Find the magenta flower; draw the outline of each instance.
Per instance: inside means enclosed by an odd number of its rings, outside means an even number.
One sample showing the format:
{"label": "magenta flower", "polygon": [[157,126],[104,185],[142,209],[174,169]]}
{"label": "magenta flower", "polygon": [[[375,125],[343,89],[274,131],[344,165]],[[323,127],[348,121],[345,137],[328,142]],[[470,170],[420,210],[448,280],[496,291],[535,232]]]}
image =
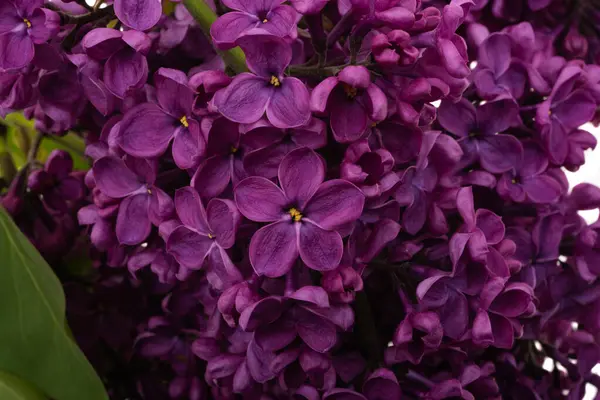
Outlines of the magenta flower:
{"label": "magenta flower", "polygon": [[459,190],[457,195],[456,202],[458,210],[464,222],[461,228],[452,237],[449,244],[450,256],[455,267],[463,253],[467,247],[472,260],[486,262],[486,266],[490,272],[498,276],[505,277],[509,276],[508,268],[504,260],[497,250],[490,246],[497,245],[504,238],[505,230],[501,217],[490,211],[485,209],[478,209],[475,213],[472,187],[464,187]]}
{"label": "magenta flower", "polygon": [[438,120],[443,128],[457,136],[465,154],[471,163],[479,161],[484,169],[492,173],[501,173],[507,171],[516,165],[522,156],[522,147],[516,136],[499,133],[518,123],[518,106],[512,98],[500,98],[493,101],[488,102],[476,108],[465,98],[456,103],[443,100],[438,110]]}
{"label": "magenta flower", "polygon": [[473,323],[472,334],[473,342],[481,346],[487,346],[492,345],[496,347],[508,349],[512,348],[515,336],[514,319],[524,314],[531,314],[535,309],[533,302],[533,290],[529,285],[520,282],[510,283],[505,286],[505,280],[501,278],[493,278],[488,281],[482,290],[480,296],[479,308]]}
{"label": "magenta flower", "polygon": [[497,189],[498,193],[505,198],[509,198],[516,202],[551,203],[556,201],[563,192],[560,184],[550,175],[546,171],[548,167],[548,160],[546,156],[538,145],[531,141],[523,143],[524,151],[523,159],[515,168],[502,175],[498,182]]}
{"label": "magenta flower", "polygon": [[551,162],[562,165],[568,154],[567,135],[572,131],[591,119],[596,110],[596,102],[587,89],[578,87],[577,83],[582,78],[582,68],[576,64],[564,68],[560,73],[550,95],[537,109],[535,122],[541,130],[540,135]]}
{"label": "magenta flower", "polygon": [[162,14],[162,9],[161,0],[114,0],[115,13],[119,20],[129,27],[141,31],[147,30],[153,27],[159,20]]}
{"label": "magenta flower", "polygon": [[93,168],[93,174],[98,188],[106,195],[110,197],[123,199],[119,207],[116,226],[116,234],[120,244],[134,245],[142,242],[149,236],[152,224],[157,226],[173,213],[173,201],[163,190],[154,185],[156,174],[155,168],[152,163],[146,160],[127,157],[125,161],[113,156],[108,156],[95,161]]}
{"label": "magenta flower", "polygon": [[258,33],[280,37],[284,37],[288,36],[295,37],[297,28],[296,25],[297,15],[294,9],[287,5],[282,5],[282,0],[271,0],[263,2],[257,2],[246,0],[224,0],[223,3],[228,7],[235,11],[226,13],[217,19],[212,25],[210,30],[211,36],[215,44],[221,49],[228,49],[234,47],[237,40],[252,31],[252,35]]}
{"label": "magenta flower", "polygon": [[36,46],[46,42],[58,33],[60,25],[60,16],[55,12],[43,7],[44,0],[4,0],[0,5],[0,69],[17,69],[26,66],[33,60]]}
{"label": "magenta flower", "polygon": [[307,148],[300,148],[289,153],[282,161],[279,167],[278,177],[281,188],[264,177],[250,177],[243,180],[235,189],[235,199],[241,213],[249,219],[258,222],[270,222],[270,224],[257,231],[252,238],[249,251],[251,263],[257,274],[272,277],[282,276],[289,271],[298,257],[310,268],[322,271],[331,270],[337,267],[342,257],[343,247],[342,236],[335,230],[355,220],[361,215],[365,200],[364,196],[357,187],[347,181],[335,180],[324,182],[325,168],[323,161],[315,152]]}
{"label": "magenta flower", "polygon": [[297,78],[283,76],[283,72],[292,59],[292,49],[284,40],[273,36],[249,36],[239,40],[239,44],[246,54],[248,67],[252,73],[244,73],[237,75],[229,85],[216,93],[213,99],[214,104],[220,113],[234,122],[250,124],[256,122],[266,113],[269,122],[278,128],[289,128],[301,126],[307,123],[310,117],[309,102],[309,94],[304,84]]}
{"label": "magenta flower", "polygon": [[346,150],[344,159],[340,167],[340,177],[357,185],[367,197],[376,197],[391,189],[399,180],[398,175],[392,171],[394,164],[394,159],[391,153],[384,149],[371,150],[366,139],[352,143]]}
{"label": "magenta flower", "polygon": [[49,156],[44,166],[44,169],[40,169],[32,171],[28,178],[28,187],[34,193],[42,195],[44,203],[50,208],[56,210],[66,212],[69,207],[69,202],[80,199],[84,195],[83,181],[72,175],[73,165],[73,161],[69,153],[62,150],[54,150]]}
{"label": "magenta flower", "polygon": [[233,201],[215,198],[210,201],[205,209],[198,193],[192,187],[184,187],[177,191],[175,197],[175,206],[177,214],[183,225],[178,227],[169,236],[167,242],[167,251],[183,266],[189,269],[200,269],[207,258],[208,260],[208,279],[217,289],[222,290],[241,280],[242,276],[230,259],[226,251],[235,244],[235,236],[241,217]]}
{"label": "magenta flower", "polygon": [[191,118],[194,93],[187,85],[187,78],[183,72],[165,68],[160,68],[154,76],[157,104],[151,103],[144,103],[134,107],[127,112],[121,122],[118,140],[120,147],[129,154],[141,158],[157,157],[165,152],[169,144],[173,140],[172,152],[175,163],[182,169],[190,168],[197,164],[200,158],[204,153],[206,144],[198,122]]}
{"label": "magenta flower", "polygon": [[145,55],[150,50],[151,40],[145,33],[133,30],[121,32],[115,29],[103,28],[96,28],[88,33],[82,40],[82,45],[87,55],[97,60],[106,60],[103,70],[103,80],[109,90],[119,98],[124,98],[129,89],[139,88],[146,83],[148,76],[148,65]]}
{"label": "magenta flower", "polygon": [[387,98],[381,89],[370,81],[370,72],[363,66],[347,66],[335,77],[330,77],[322,81],[311,93],[310,105],[313,112],[330,114],[330,123],[335,138],[339,143],[353,142],[365,134],[368,124],[384,120],[387,116]]}

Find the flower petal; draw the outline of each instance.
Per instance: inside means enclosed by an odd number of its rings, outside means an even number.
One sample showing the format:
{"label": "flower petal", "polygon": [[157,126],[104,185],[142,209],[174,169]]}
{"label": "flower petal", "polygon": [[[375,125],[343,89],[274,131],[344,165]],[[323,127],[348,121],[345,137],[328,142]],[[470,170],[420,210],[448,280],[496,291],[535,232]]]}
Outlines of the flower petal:
{"label": "flower petal", "polygon": [[130,48],[125,48],[112,55],[107,61],[104,67],[104,71],[103,80],[109,90],[119,98],[124,98],[127,92],[131,89],[138,88],[147,82],[148,74],[148,66],[146,57]]}
{"label": "flower petal", "polygon": [[247,14],[247,13],[234,11],[226,13],[218,18],[211,26],[210,31],[213,41],[218,48],[222,50],[226,50],[235,47],[236,40],[241,37],[244,33],[258,25],[260,22],[256,16]]}
{"label": "flower petal", "polygon": [[336,99],[330,103],[331,112],[330,121],[332,131],[337,142],[344,143],[352,142],[358,139],[364,134],[367,127],[367,113],[361,104],[353,99]]}
{"label": "flower petal", "polygon": [[281,128],[292,128],[301,126],[306,124],[310,120],[309,99],[309,94],[305,85],[298,78],[286,78],[281,81],[281,86],[275,89],[266,109],[266,113],[269,120],[274,126]]}
{"label": "flower petal", "polygon": [[468,136],[476,127],[476,112],[474,107],[467,99],[461,99],[457,104],[447,100],[442,101],[437,111],[438,115],[438,119],[443,128],[452,133],[460,137]]}
{"label": "flower petal", "polygon": [[317,190],[303,210],[307,218],[314,222],[324,229],[331,230],[354,221],[358,219],[362,213],[365,201],[365,196],[356,186],[349,182],[339,179],[328,181],[320,185]]}
{"label": "flower petal", "polygon": [[164,153],[177,128],[174,119],[168,115],[156,105],[151,103],[143,103],[129,110],[121,121],[118,142],[121,148],[126,152],[134,156],[143,158],[148,157],[155,157]]}
{"label": "flower petal", "polygon": [[269,85],[265,80],[250,73],[243,73],[236,76],[230,84],[225,88],[218,91],[213,99],[215,105],[219,112],[232,121],[242,123],[253,123],[259,120],[263,115],[275,88]]}
{"label": "flower petal", "polygon": [[152,28],[159,20],[162,14],[161,0],[115,0],[114,3],[115,13],[119,20],[129,27],[137,30],[142,31]]}
{"label": "flower petal", "polygon": [[222,247],[227,249],[233,246],[235,242],[235,235],[241,219],[241,216],[234,202],[229,200],[213,198],[210,201],[207,206],[207,216],[209,224],[216,237],[217,243]]}
{"label": "flower petal", "polygon": [[480,162],[482,167],[489,172],[494,173],[501,173],[517,167],[521,161],[523,150],[521,143],[515,136],[502,134],[487,136],[478,141]]}
{"label": "flower petal", "polygon": [[184,226],[180,226],[173,231],[169,236],[166,245],[167,252],[173,256],[181,265],[191,269],[199,269],[202,265],[208,254],[216,242],[207,236],[200,234],[189,229]]}
{"label": "flower petal", "polygon": [[248,67],[253,73],[261,77],[269,79],[273,76],[281,78],[285,69],[290,63],[292,56],[292,50],[290,45],[284,40],[276,36],[270,35],[251,35],[239,39],[237,43],[245,53]]}
{"label": "flower petal", "polygon": [[188,127],[182,126],[176,129],[173,142],[172,153],[175,164],[181,169],[185,169],[192,168],[198,164],[199,160],[205,153],[206,146],[204,138],[201,133],[199,124],[196,120],[188,119]]}
{"label": "flower petal", "polygon": [[330,350],[337,342],[337,333],[335,325],[317,315],[302,307],[294,308],[294,315],[296,322],[296,328],[299,336],[310,348],[320,353],[324,353]]}
{"label": "flower petal", "polygon": [[119,157],[108,156],[100,159],[95,162],[93,168],[94,177],[97,187],[107,196],[115,198],[123,198],[142,188],[144,185],[138,178],[125,164]]}
{"label": "flower petal", "polygon": [[174,201],[178,216],[182,223],[188,227],[195,230],[207,234],[211,232],[207,220],[207,215],[199,195],[196,190],[191,187],[185,187],[177,190],[175,194],[175,199]]}
{"label": "flower petal", "polygon": [[302,224],[299,229],[298,248],[302,260],[309,268],[320,271],[328,271],[337,268],[341,260],[343,249],[343,243],[340,234],[334,231],[327,231],[314,224],[307,221]]}
{"label": "flower petal", "polygon": [[312,150],[307,148],[299,148],[288,153],[284,158],[280,164],[278,174],[280,185],[288,200],[292,203],[290,206],[298,207],[302,210],[305,206],[307,201],[312,197],[325,177],[325,170],[324,163],[320,157]]}
{"label": "flower petal", "polygon": [[125,44],[122,39],[122,33],[118,30],[107,28],[96,28],[87,33],[83,38],[81,43],[86,54],[89,56],[99,60],[103,60],[108,58],[113,54],[125,46]]}
{"label": "flower petal", "polygon": [[9,33],[0,36],[0,69],[18,69],[23,67],[30,63],[34,56],[34,45],[30,37],[24,33]]}
{"label": "flower petal", "polygon": [[125,198],[121,203],[119,207],[116,226],[116,234],[118,239],[121,244],[130,245],[135,245],[144,241],[150,233],[151,227],[151,223],[148,214],[148,210],[150,198],[148,194],[142,193]]}
{"label": "flower petal", "polygon": [[[263,275],[273,278],[285,275],[292,267],[298,256],[297,234],[295,225],[288,221],[283,221],[270,224],[258,230],[251,239],[249,251],[250,261],[255,271],[259,275]],[[341,248],[340,250],[340,259],[341,257]]]}
{"label": "flower petal", "polygon": [[281,189],[272,182],[267,179],[260,177],[250,177],[241,181],[236,187],[234,193],[237,206],[240,212],[247,218],[253,221],[260,222],[268,222],[275,221],[281,218],[284,212],[284,208],[290,204]]}

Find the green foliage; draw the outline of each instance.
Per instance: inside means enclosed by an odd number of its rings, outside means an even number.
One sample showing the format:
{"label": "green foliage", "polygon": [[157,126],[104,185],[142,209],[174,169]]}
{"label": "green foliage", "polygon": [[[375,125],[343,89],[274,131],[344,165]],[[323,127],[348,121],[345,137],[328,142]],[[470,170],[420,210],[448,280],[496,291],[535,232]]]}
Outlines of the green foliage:
{"label": "green foliage", "polygon": [[[21,168],[26,162],[29,149],[37,133],[34,127],[33,121],[28,120],[20,113],[13,113],[6,116],[5,120],[0,120],[0,124],[3,124],[6,130],[4,139],[0,138],[0,151],[6,151],[10,154],[16,167]],[[50,135],[44,137],[37,155],[37,160],[43,163],[54,149],[61,149],[70,153],[74,161],[74,168],[77,170],[86,170],[90,167],[89,162],[83,154],[85,149],[85,144],[83,139],[75,133],[71,132],[62,137]]]}
{"label": "green foliage", "polygon": [[[0,341],[0,370],[7,371],[36,386],[49,397],[55,400],[107,400],[108,398],[101,381],[66,329],[65,314],[65,300],[61,285],[51,268],[13,222],[4,210],[0,207],[0,253],[2,257],[0,264]],[[5,400],[0,391],[0,399]]]}
{"label": "green foliage", "polygon": [[5,400],[46,400],[47,398],[36,389],[17,377],[4,371],[0,371],[0,399]]}

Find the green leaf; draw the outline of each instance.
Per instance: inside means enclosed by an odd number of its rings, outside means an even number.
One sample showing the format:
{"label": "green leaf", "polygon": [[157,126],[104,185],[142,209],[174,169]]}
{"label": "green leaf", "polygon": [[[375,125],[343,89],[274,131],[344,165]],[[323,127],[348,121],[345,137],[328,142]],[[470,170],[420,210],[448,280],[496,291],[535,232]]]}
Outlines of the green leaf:
{"label": "green leaf", "polygon": [[5,211],[0,206],[0,254],[3,258],[0,267],[0,369],[7,371],[35,385],[49,397],[55,400],[107,400],[108,398],[101,381],[90,364],[65,329],[65,300],[61,285],[48,264],[20,231]]}
{"label": "green leaf", "polygon": [[4,371],[0,371],[0,399],[5,400],[47,400],[47,398],[38,390],[17,377]]}

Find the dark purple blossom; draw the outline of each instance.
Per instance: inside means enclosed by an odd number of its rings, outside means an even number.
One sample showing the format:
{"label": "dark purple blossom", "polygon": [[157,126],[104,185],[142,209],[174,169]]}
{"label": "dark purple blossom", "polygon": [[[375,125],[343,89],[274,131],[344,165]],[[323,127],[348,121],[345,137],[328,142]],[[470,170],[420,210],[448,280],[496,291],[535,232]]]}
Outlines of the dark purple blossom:
{"label": "dark purple blossom", "polygon": [[387,100],[382,90],[371,81],[369,70],[362,66],[348,66],[341,71],[338,76],[326,78],[311,92],[310,107],[313,112],[329,114],[331,128],[336,140],[342,143],[355,141],[364,135],[369,124],[381,121],[387,116]]}

